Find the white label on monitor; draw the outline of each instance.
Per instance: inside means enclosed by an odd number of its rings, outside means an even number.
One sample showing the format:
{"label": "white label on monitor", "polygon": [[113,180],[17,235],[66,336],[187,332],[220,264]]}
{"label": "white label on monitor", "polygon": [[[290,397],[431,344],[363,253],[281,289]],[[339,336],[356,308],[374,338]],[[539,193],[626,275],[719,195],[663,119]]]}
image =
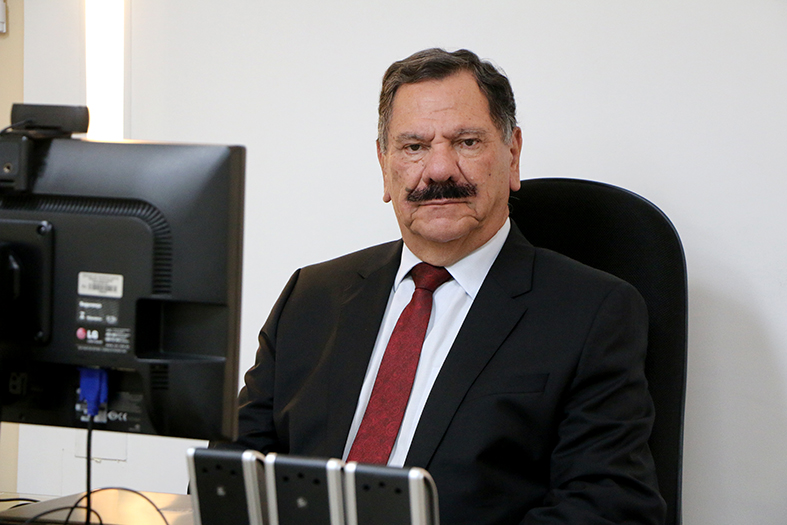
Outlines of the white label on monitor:
{"label": "white label on monitor", "polygon": [[88,272],[80,272],[78,276],[78,295],[111,298],[123,298],[123,275]]}

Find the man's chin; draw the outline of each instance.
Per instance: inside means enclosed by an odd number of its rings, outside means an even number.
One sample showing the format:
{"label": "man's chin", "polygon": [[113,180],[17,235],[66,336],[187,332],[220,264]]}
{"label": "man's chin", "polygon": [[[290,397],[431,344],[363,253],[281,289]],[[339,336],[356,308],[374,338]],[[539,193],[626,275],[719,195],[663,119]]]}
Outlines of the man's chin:
{"label": "man's chin", "polygon": [[432,243],[441,244],[448,243],[459,240],[469,235],[477,226],[477,222],[468,218],[458,221],[454,218],[433,219],[424,224],[419,224],[415,223],[410,227],[411,232],[420,237],[425,241]]}

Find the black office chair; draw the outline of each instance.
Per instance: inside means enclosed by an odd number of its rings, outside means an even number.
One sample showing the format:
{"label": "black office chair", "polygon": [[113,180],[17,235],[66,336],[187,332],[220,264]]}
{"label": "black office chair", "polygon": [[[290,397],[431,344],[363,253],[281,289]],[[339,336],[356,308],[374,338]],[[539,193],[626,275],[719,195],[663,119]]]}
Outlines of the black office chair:
{"label": "black office chair", "polygon": [[687,284],[685,259],[679,236],[669,219],[653,204],[632,192],[610,185],[591,181],[568,179],[533,179],[522,181],[521,189],[511,194],[511,217],[533,245],[550,249],[622,278],[637,288],[647,304],[650,324],[646,372],[656,411],[656,416],[650,443],[656,466],[660,490],[667,503],[667,525],[681,525],[682,440],[686,382],[687,336]]}

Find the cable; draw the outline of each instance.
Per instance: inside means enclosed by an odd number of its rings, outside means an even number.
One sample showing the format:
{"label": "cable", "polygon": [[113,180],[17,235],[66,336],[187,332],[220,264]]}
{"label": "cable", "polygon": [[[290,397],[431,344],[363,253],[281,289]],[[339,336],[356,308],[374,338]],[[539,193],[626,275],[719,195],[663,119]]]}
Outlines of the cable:
{"label": "cable", "polygon": [[90,525],[91,501],[91,467],[92,459],[91,455],[92,445],[92,436],[94,417],[93,415],[89,415],[87,425],[87,436],[86,457],[87,461],[86,474],[86,520],[86,524]]}
{"label": "cable", "polygon": [[[23,525],[32,524],[38,519],[46,515],[62,511],[69,510],[69,518],[75,506],[67,506],[59,507],[47,510],[29,518],[23,522]],[[98,518],[98,524],[103,525],[103,521],[100,516],[96,511],[92,511]],[[64,524],[68,524],[68,518],[65,519]],[[78,508],[84,508],[83,506]]]}
{"label": "cable", "polygon": [[40,500],[28,498],[0,498],[0,503],[21,502],[11,506],[6,510],[14,509],[28,505],[32,503],[36,503],[40,502]]}
{"label": "cable", "polygon": [[[34,521],[46,515],[60,511],[69,510],[63,524],[69,523],[74,510],[78,508],[85,509],[85,524],[90,525],[92,513],[97,516],[99,525],[103,525],[103,521],[99,513],[93,509],[91,495],[102,491],[111,490],[123,491],[138,495],[150,503],[162,519],[165,525],[170,525],[162,511],[149,497],[135,490],[119,487],[108,487],[95,490],[91,490],[92,437],[94,418],[98,413],[100,406],[107,403],[107,374],[105,370],[80,368],[80,400],[85,401],[87,405],[87,434],[86,457],[87,461],[86,472],[86,493],[77,499],[73,505],[60,507],[42,512],[26,520],[24,524],[34,523]],[[9,498],[0,501],[14,501],[37,502],[37,500],[25,498]],[[85,498],[87,507],[79,507],[80,502]]]}
{"label": "cable", "polygon": [[86,505],[87,510],[85,521],[86,525],[90,525],[91,511],[91,462],[92,436],[94,417],[99,413],[101,405],[106,405],[108,396],[108,379],[106,370],[93,368],[79,368],[80,379],[79,398],[86,403],[87,423],[86,478],[86,494],[87,498]]}
{"label": "cable", "polygon": [[[114,490],[132,493],[141,497],[144,499],[155,509],[162,519],[165,525],[169,525],[169,523],[162,511],[148,496],[138,491],[131,489],[120,487],[104,487],[106,488],[97,489],[93,492],[94,494],[103,491]],[[82,495],[71,507],[72,511],[77,508],[85,508],[77,506],[82,500],[86,498],[86,495]],[[69,512],[64,523],[68,523],[72,512]]]}
{"label": "cable", "polygon": [[18,122],[12,124],[0,130],[0,135],[10,133],[10,131],[29,123],[33,123],[33,119],[28,118]]}

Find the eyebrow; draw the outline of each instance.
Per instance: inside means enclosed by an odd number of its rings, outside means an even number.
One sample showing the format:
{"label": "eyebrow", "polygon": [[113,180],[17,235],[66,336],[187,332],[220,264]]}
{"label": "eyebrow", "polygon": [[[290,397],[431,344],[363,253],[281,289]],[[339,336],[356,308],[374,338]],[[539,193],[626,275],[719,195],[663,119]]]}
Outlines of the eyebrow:
{"label": "eyebrow", "polygon": [[394,139],[395,142],[400,143],[412,141],[422,142],[425,141],[424,136],[416,133],[410,133],[407,132],[397,135]]}
{"label": "eyebrow", "polygon": [[[468,135],[475,135],[483,137],[488,136],[489,132],[482,128],[462,128],[453,133],[452,137],[453,139]],[[412,132],[405,132],[394,137],[394,142],[399,143],[409,142],[410,141],[425,142],[426,138],[420,134]]]}
{"label": "eyebrow", "polygon": [[486,136],[490,133],[486,129],[480,128],[461,128],[455,135],[455,137],[460,137],[466,135],[473,135]]}

